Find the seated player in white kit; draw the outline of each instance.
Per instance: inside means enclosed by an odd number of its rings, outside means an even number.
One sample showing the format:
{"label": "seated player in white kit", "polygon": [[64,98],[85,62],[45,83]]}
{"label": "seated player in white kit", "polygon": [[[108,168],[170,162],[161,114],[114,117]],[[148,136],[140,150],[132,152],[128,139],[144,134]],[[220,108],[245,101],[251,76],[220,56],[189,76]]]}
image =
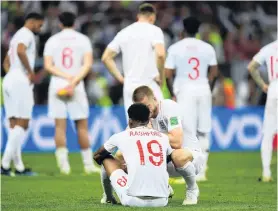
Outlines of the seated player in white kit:
{"label": "seated player in white kit", "polygon": [[[273,148],[273,144],[272,144],[274,136],[278,129],[277,121],[278,115],[278,53],[278,42],[277,40],[263,47],[253,58],[253,59],[248,66],[248,69],[251,75],[257,84],[267,95],[267,100],[265,108],[263,127],[263,137],[261,145],[261,155],[263,171],[262,172],[262,182],[268,182],[272,181],[271,172],[270,166],[271,162]],[[269,84],[264,81],[260,75],[259,66],[266,64],[267,67]]]}
{"label": "seated player in white kit", "polygon": [[[173,150],[170,145],[168,137],[158,131],[148,128],[150,112],[146,105],[138,103],[130,106],[128,110],[129,120],[129,129],[114,135],[95,153],[94,158],[99,165],[103,165],[110,179],[111,183],[123,206],[142,207],[159,207],[166,206],[168,202],[168,197],[170,193],[169,189],[168,180],[169,177],[166,168],[167,163],[166,158],[168,155],[172,159],[177,169],[181,169],[186,166],[190,159],[186,159],[183,149]],[[110,154],[118,149],[121,151],[127,166],[127,174],[121,167],[121,163]]]}
{"label": "seated player in white kit", "polygon": [[50,117],[55,119],[55,129],[56,157],[58,166],[62,174],[69,174],[71,169],[68,158],[68,151],[66,147],[66,132],[67,114],[74,121],[77,129],[78,140],[81,148],[81,153],[83,161],[85,174],[89,174],[100,171],[94,166],[92,152],[89,141],[88,128],[88,124],[89,106],[83,80],[91,69],[93,61],[91,42],[88,37],[74,30],[75,15],[68,12],[64,12],[59,17],[61,25],[62,31],[51,37],[46,43],[44,51],[44,65],[46,70],[52,74],[48,95],[48,113]]}
{"label": "seated player in white kit", "polygon": [[26,136],[26,134],[29,124],[29,120],[31,119],[34,102],[33,91],[33,84],[36,80],[33,68],[34,69],[36,54],[36,48],[35,35],[40,32],[40,29],[43,23],[43,16],[36,13],[31,13],[26,16],[24,26],[14,34],[9,45],[9,49],[4,61],[4,67],[8,72],[3,81],[3,93],[6,116],[9,120],[9,127],[7,144],[2,158],[1,175],[14,176],[13,172],[11,170],[11,162],[13,161],[15,168],[15,175],[25,175],[30,176],[37,175],[29,168],[25,168],[21,154],[21,145]]}
{"label": "seated player in white kit", "polygon": [[[127,112],[127,110],[132,103],[132,92],[139,86],[146,85],[152,88],[157,99],[163,99],[163,95],[160,87],[164,80],[164,65],[165,57],[164,36],[162,30],[154,24],[156,20],[156,10],[152,4],[145,3],[140,5],[137,16],[138,21],[121,30],[107,47],[102,57],[102,60],[113,77],[123,85],[123,95],[125,111]],[[118,69],[114,60],[114,59],[120,52],[122,53],[123,71],[123,76]]]}
{"label": "seated player in white kit", "polygon": [[[209,44],[201,40],[195,38],[197,32],[199,27],[200,23],[195,17],[189,17],[183,20],[185,38],[170,46],[165,64],[166,76],[171,80],[174,74],[175,75],[172,93],[176,96],[177,102],[182,108],[183,121],[184,125],[195,135],[198,137],[202,149],[205,156],[205,165],[203,170],[197,177],[198,181],[206,181],[207,179],[206,174],[209,151],[209,140],[211,128],[211,119],[212,101],[211,88],[214,84],[217,73],[217,67],[216,54],[214,48]],[[168,86],[171,91],[172,89],[172,85]]]}

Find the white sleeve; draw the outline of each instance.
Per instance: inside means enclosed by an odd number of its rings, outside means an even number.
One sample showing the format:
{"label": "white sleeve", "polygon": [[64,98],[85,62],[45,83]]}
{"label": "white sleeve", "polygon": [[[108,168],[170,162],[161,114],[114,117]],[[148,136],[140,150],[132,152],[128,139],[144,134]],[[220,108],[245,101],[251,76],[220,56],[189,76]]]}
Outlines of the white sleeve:
{"label": "white sleeve", "polygon": [[117,149],[118,145],[118,140],[117,136],[113,135],[113,137],[112,135],[108,141],[104,143],[104,147],[108,152],[112,153]]}
{"label": "white sleeve", "polygon": [[45,56],[53,56],[53,51],[52,42],[51,38],[49,39],[48,39],[44,47],[44,51],[43,54]]}
{"label": "white sleeve", "polygon": [[182,118],[180,113],[180,109],[177,103],[173,101],[169,101],[167,104],[166,108],[167,110],[167,118],[168,130],[169,132],[174,129],[177,128],[182,128]]}
{"label": "white sleeve", "polygon": [[89,38],[87,36],[84,41],[84,53],[89,53],[93,52],[92,45],[92,44]]}
{"label": "white sleeve", "polygon": [[165,68],[170,69],[175,69],[176,67],[175,63],[174,54],[172,49],[171,47],[168,49],[167,56],[165,63]]}
{"label": "white sleeve", "polygon": [[217,61],[215,49],[212,47],[211,46],[212,52],[212,57],[209,64],[210,66],[214,66],[217,65]]}
{"label": "white sleeve", "polygon": [[152,41],[152,45],[155,46],[157,44],[164,44],[164,35],[161,29],[157,27],[156,29],[157,29],[154,34],[154,37]]}
{"label": "white sleeve", "polygon": [[107,47],[108,48],[112,50],[117,53],[119,53],[121,49],[120,47],[121,45],[121,38],[122,34],[121,36],[120,31],[116,36],[112,41],[112,42],[109,43]]}
{"label": "white sleeve", "polygon": [[32,36],[31,32],[29,33],[26,31],[23,32],[22,30],[22,34],[21,32],[20,36],[17,36],[17,42],[18,44],[22,43],[23,44],[28,48],[30,44],[31,44],[33,39],[33,34]]}
{"label": "white sleeve", "polygon": [[167,145],[166,146],[167,148],[166,155],[171,155],[174,150],[175,149],[172,149],[171,145],[170,147],[170,142],[167,136],[168,141],[167,139]]}
{"label": "white sleeve", "polygon": [[265,57],[264,51],[262,48],[253,58],[253,60],[260,64],[261,65],[263,65],[265,62],[266,58]]}

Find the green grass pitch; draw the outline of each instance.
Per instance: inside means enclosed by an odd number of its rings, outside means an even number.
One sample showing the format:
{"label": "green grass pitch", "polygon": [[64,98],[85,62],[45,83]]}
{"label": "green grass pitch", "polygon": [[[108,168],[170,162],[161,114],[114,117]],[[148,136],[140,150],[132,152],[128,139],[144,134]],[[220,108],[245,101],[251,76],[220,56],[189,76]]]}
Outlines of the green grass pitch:
{"label": "green grass pitch", "polygon": [[69,155],[72,169],[72,174],[69,176],[61,176],[58,172],[53,154],[24,154],[24,161],[35,170],[40,173],[40,176],[34,177],[2,177],[1,184],[1,206],[2,210],[13,211],[40,211],[44,210],[51,211],[58,211],[62,210],[67,211],[98,210],[116,211],[129,210],[144,210],[177,211],[181,210],[208,211],[212,210],[223,211],[253,210],[264,211],[273,211],[277,210],[277,156],[275,155],[272,161],[272,170],[275,181],[271,183],[262,183],[257,181],[261,173],[260,153],[256,152],[236,153],[225,152],[221,153],[211,153],[208,174],[209,181],[204,183],[199,184],[201,193],[198,205],[187,207],[181,206],[184,196],[184,185],[173,185],[175,192],[174,198],[170,200],[168,206],[164,208],[129,208],[118,205],[114,206],[110,205],[101,205],[100,202],[102,192],[100,182],[99,175],[86,176],[82,174],[81,156],[77,153]]}

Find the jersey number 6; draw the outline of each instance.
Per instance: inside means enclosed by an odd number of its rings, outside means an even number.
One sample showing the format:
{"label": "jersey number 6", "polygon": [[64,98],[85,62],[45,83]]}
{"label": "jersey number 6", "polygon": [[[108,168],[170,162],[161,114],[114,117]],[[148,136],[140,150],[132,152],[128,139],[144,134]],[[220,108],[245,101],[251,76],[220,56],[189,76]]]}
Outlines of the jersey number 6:
{"label": "jersey number 6", "polygon": [[64,48],[62,52],[62,64],[64,68],[68,69],[72,67],[73,63],[73,59],[72,54],[73,52],[71,48]]}
{"label": "jersey number 6", "polygon": [[199,76],[199,69],[198,69],[200,64],[199,59],[195,57],[191,57],[188,61],[188,63],[193,65],[193,69],[195,73],[194,72],[194,76],[193,73],[189,73],[188,75],[191,80],[196,80]]}
{"label": "jersey number 6", "polygon": [[[151,163],[155,166],[160,166],[163,162],[163,158],[162,147],[160,143],[156,140],[153,140],[147,143],[147,145],[148,153],[150,154],[149,159],[150,163]],[[139,139],[136,143],[139,151],[140,159],[140,163],[141,165],[145,165],[145,156],[144,154],[142,145],[140,140]],[[159,152],[154,152],[152,147],[155,145],[157,145],[159,149]],[[156,162],[154,159],[154,157],[158,158]]]}

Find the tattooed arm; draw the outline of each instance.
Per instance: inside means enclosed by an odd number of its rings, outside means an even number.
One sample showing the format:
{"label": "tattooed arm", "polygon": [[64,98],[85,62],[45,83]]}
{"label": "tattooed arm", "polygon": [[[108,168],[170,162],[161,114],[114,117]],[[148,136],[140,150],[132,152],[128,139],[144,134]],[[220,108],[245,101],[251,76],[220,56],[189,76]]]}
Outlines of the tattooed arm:
{"label": "tattooed arm", "polygon": [[261,76],[258,68],[260,67],[260,64],[253,60],[249,63],[248,68],[248,70],[254,80],[259,87],[266,93],[268,89],[268,85],[265,82]]}

